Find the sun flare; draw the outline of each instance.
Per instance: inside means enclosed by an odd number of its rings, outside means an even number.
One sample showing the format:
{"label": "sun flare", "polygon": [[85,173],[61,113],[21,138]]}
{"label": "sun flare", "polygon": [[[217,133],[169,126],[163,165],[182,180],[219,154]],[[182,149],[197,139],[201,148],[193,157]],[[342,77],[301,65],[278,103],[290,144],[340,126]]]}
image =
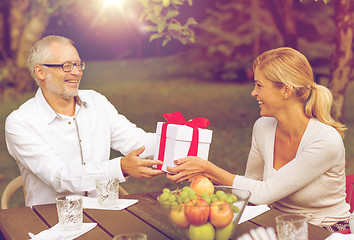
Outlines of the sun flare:
{"label": "sun flare", "polygon": [[109,6],[113,5],[119,7],[117,8],[121,8],[123,3],[125,0],[105,0],[105,6]]}

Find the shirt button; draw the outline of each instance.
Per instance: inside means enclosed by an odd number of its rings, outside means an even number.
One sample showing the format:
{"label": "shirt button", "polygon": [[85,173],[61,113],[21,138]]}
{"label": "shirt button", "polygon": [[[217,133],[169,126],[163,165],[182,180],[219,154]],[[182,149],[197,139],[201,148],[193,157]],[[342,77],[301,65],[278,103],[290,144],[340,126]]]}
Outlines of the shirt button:
{"label": "shirt button", "polygon": [[69,120],[68,124],[70,125],[71,123]]}

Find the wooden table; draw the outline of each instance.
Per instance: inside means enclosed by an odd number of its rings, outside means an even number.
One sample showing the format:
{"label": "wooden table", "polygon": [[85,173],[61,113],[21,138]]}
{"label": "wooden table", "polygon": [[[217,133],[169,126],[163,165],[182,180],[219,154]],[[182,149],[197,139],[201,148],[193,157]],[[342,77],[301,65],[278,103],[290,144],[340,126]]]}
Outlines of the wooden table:
{"label": "wooden table", "polygon": [[[170,224],[168,217],[163,211],[156,200],[159,193],[145,193],[143,194],[135,194],[121,197],[124,198],[139,199],[138,203],[120,211],[84,209],[84,222],[96,222],[97,226],[77,239],[99,240],[111,239],[116,235],[121,233],[136,232],[143,232],[147,234],[149,240],[180,239],[181,237]],[[28,231],[36,234],[55,225],[58,222],[55,204],[35,206],[32,208],[26,207],[14,208],[0,211],[0,239],[20,239],[18,240],[28,239]],[[237,236],[240,236],[259,226],[272,227],[275,229],[275,217],[283,213],[272,208],[271,210],[251,220],[239,225],[237,229]],[[309,240],[322,240],[329,236],[329,232],[319,227],[309,224]]]}

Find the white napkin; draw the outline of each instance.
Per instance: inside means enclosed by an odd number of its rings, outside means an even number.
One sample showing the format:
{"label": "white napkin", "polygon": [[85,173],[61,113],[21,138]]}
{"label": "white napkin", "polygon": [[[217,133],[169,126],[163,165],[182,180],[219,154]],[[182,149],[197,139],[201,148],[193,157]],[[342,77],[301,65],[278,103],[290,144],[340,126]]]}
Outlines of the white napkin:
{"label": "white napkin", "polygon": [[98,201],[97,198],[95,198],[83,197],[83,208],[86,209],[93,209],[112,210],[122,210],[138,202],[138,199],[119,199],[118,202],[117,206],[108,208],[106,207],[102,207],[98,205]]}
{"label": "white napkin", "polygon": [[82,227],[80,229],[76,230],[72,230],[68,231],[69,230],[64,230],[57,224],[52,227],[49,229],[43,231],[35,235],[31,233],[29,233],[30,239],[35,240],[71,240],[76,238],[80,236],[94,228],[97,224],[98,223],[83,223]]}
{"label": "white napkin", "polygon": [[265,228],[261,227],[256,228],[252,229],[251,229],[249,233],[246,233],[236,239],[238,240],[277,240],[277,238],[274,229],[270,227]]}
{"label": "white napkin", "polygon": [[333,233],[328,237],[327,236],[326,240],[354,240],[354,234],[347,234],[337,233]]}
{"label": "white napkin", "polygon": [[247,205],[244,210],[240,218],[239,223],[240,224],[249,220],[271,209],[266,205],[259,205],[251,206]]}

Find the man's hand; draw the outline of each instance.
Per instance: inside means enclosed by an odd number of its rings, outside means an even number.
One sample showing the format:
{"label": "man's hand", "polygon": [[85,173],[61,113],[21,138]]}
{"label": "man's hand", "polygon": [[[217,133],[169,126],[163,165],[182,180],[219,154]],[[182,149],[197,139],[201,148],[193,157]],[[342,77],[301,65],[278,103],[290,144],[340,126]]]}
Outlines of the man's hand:
{"label": "man's hand", "polygon": [[164,173],[162,170],[151,168],[151,166],[155,165],[159,165],[163,164],[163,162],[159,160],[145,160],[140,158],[139,156],[143,151],[144,153],[145,147],[143,146],[131,152],[126,156],[121,159],[121,166],[122,172],[136,178],[148,178]]}

